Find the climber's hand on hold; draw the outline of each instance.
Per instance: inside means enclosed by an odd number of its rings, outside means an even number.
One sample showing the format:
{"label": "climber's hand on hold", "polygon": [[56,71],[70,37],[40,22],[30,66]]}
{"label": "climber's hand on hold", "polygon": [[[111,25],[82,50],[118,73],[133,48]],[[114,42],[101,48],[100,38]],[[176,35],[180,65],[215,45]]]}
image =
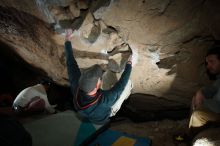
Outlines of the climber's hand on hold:
{"label": "climber's hand on hold", "polygon": [[65,29],[65,41],[71,41],[71,40],[73,36],[73,30],[71,29]]}
{"label": "climber's hand on hold", "polygon": [[129,60],[132,64],[132,68],[133,67],[137,64],[138,60],[138,54],[137,50],[133,45],[129,45],[131,49],[132,53],[130,57],[129,56]]}

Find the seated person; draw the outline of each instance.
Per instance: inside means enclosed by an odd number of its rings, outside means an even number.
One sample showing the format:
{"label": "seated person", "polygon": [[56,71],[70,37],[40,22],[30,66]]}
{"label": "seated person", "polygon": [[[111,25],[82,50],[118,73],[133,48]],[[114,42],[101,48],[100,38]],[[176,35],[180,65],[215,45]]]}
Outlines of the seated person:
{"label": "seated person", "polygon": [[192,128],[201,127],[211,122],[212,123],[220,122],[220,47],[215,47],[217,48],[211,48],[208,52],[206,58],[206,64],[207,70],[209,75],[213,76],[217,77],[216,78],[215,82],[211,85],[210,86],[206,86],[200,89],[193,98],[192,103],[192,109],[193,109],[189,124],[189,128]]}
{"label": "seated person", "polygon": [[208,50],[206,58],[206,64],[207,72],[210,77],[215,77],[215,81],[212,85],[206,86],[197,91],[195,95],[192,100],[192,113],[190,117],[189,124],[189,129],[186,133],[182,134],[178,134],[175,136],[175,140],[183,140],[187,139],[190,140],[197,134],[202,130],[206,128],[210,125],[216,125],[220,124],[220,47],[216,47]]}
{"label": "seated person", "polygon": [[66,33],[65,51],[66,57],[66,61],[69,79],[70,84],[73,95],[73,102],[76,109],[81,116],[88,118],[92,122],[98,124],[103,124],[108,121],[110,117],[114,116],[120,108],[123,102],[127,99],[131,92],[132,87],[131,83],[129,79],[132,68],[133,63],[136,58],[133,56],[127,63],[124,71],[119,80],[112,88],[108,90],[104,90],[100,89],[102,82],[102,77],[103,71],[99,65],[95,65],[91,67],[86,70],[81,74],[80,70],[76,61],[73,54],[71,43],[72,30],[68,30]]}

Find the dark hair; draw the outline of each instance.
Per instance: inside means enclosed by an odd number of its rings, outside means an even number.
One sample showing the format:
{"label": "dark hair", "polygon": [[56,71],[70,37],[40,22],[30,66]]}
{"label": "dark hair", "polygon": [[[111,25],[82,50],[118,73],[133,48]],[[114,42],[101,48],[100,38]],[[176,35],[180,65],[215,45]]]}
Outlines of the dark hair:
{"label": "dark hair", "polygon": [[[219,60],[220,60],[220,46],[217,46],[210,48],[207,53],[206,56],[206,57],[210,55],[216,55]],[[210,80],[216,80],[217,79],[217,75],[215,74],[210,73],[208,70],[206,71],[208,76]],[[207,62],[205,62],[205,65],[207,65]]]}
{"label": "dark hair", "polygon": [[217,55],[217,56],[220,61],[220,46],[215,46],[217,47],[213,47],[209,49],[206,55],[206,56],[211,55]]}

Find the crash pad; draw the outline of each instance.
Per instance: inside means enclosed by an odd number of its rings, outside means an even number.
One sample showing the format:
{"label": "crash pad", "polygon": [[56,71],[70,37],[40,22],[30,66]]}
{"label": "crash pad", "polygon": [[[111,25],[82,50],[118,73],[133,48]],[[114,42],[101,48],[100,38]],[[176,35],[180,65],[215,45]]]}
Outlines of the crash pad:
{"label": "crash pad", "polygon": [[25,129],[31,134],[33,143],[33,146],[77,146],[82,145],[83,142],[88,139],[92,136],[96,134],[97,130],[98,131],[106,125],[97,125],[92,123],[87,120],[81,118],[78,114],[73,111],[67,110],[69,111],[62,112],[48,116],[44,118],[40,119],[24,124]]}
{"label": "crash pad", "polygon": [[109,129],[107,130],[106,130],[97,136],[97,138],[88,146],[98,146],[96,145],[103,146],[150,146],[151,144],[151,140],[147,137],[140,137],[130,134],[124,133],[122,132]]}

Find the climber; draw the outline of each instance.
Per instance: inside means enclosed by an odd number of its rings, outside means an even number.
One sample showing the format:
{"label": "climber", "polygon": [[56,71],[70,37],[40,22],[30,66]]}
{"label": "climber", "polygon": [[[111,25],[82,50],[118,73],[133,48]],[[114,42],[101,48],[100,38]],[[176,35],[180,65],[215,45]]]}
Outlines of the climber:
{"label": "climber", "polygon": [[73,99],[74,105],[79,114],[88,119],[92,122],[98,124],[103,124],[108,121],[110,117],[114,116],[120,108],[123,102],[127,99],[131,92],[132,86],[131,82],[129,79],[132,68],[136,63],[137,59],[137,53],[134,53],[136,51],[133,51],[133,54],[127,62],[126,66],[122,75],[118,82],[109,90],[104,90],[100,89],[102,82],[102,77],[103,71],[101,67],[97,64],[92,66],[87,69],[82,73],[81,73],[77,63],[74,57],[71,44],[71,40],[73,32],[69,29],[70,30],[66,30],[66,38],[65,47],[66,61],[69,79],[73,95]]}

